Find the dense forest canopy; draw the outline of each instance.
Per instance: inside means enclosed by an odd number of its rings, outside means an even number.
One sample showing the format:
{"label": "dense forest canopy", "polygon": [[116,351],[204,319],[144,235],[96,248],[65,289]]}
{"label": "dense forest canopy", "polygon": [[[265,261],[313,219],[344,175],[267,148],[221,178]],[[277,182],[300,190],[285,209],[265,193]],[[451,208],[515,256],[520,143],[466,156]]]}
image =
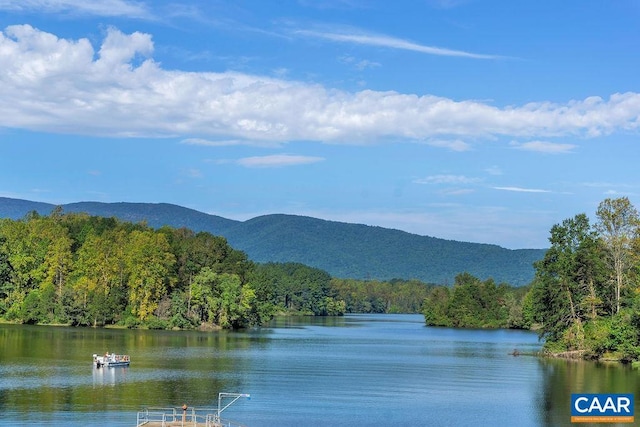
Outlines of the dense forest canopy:
{"label": "dense forest canopy", "polygon": [[0,318],[6,321],[25,323],[53,323],[96,326],[117,324],[129,327],[174,328],[190,328],[213,325],[225,328],[240,328],[264,323],[277,313],[294,313],[310,315],[340,315],[346,312],[418,312],[428,286],[416,281],[372,282],[335,280],[325,271],[297,263],[277,263],[257,264],[249,261],[245,253],[232,248],[223,237],[182,228],[163,227],[155,230],[144,223],[133,224],[116,219],[77,213],[65,214],[58,207],[48,216],[31,213],[21,220],[0,219]]}
{"label": "dense forest canopy", "polygon": [[589,358],[610,358],[622,360],[638,360],[640,356],[640,216],[627,197],[615,199],[607,199],[601,202],[596,213],[597,222],[592,225],[585,214],[579,214],[552,227],[549,240],[551,245],[544,258],[535,264],[536,276],[525,302],[524,310],[531,322],[539,325],[541,337],[545,338],[547,352],[574,354]]}

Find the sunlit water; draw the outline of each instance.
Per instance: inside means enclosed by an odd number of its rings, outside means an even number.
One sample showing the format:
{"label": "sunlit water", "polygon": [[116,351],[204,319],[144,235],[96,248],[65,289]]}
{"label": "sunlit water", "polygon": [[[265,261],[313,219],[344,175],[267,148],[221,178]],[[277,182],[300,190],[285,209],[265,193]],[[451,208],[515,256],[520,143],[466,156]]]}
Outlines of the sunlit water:
{"label": "sunlit water", "polygon": [[[623,366],[541,359],[532,355],[541,348],[536,335],[525,331],[489,330],[461,330],[425,327],[421,315],[352,315],[336,318],[281,319],[266,328],[244,332],[139,331],[0,325],[0,425],[135,426],[137,412],[145,407],[217,407],[218,392],[250,393],[251,398],[237,400],[222,416],[252,427],[357,426],[569,426],[571,392],[611,392],[638,393],[639,372]],[[129,368],[94,369],[91,364],[91,354],[105,351],[130,354],[132,362]],[[525,355],[515,357],[509,354],[516,348]]]}

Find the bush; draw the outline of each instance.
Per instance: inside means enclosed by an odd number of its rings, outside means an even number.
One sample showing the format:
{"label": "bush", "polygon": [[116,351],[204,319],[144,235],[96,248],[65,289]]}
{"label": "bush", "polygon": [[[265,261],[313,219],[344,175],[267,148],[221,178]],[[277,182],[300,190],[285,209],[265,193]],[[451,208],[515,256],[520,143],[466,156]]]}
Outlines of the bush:
{"label": "bush", "polygon": [[141,322],[138,318],[132,315],[129,315],[124,318],[123,323],[125,327],[130,329],[134,329],[140,326]]}
{"label": "bush", "polygon": [[169,322],[169,326],[173,328],[182,329],[191,329],[195,326],[194,325],[190,320],[186,318],[181,314],[174,314],[176,315],[172,316]]}
{"label": "bush", "polygon": [[154,316],[148,319],[144,322],[145,326],[149,328],[150,329],[159,330],[168,329],[169,325],[167,321]]}
{"label": "bush", "polygon": [[611,328],[611,318],[600,318],[589,322],[585,326],[584,330],[585,336],[585,346],[587,349],[586,357],[596,359],[600,357],[607,352],[612,351],[610,338]]}

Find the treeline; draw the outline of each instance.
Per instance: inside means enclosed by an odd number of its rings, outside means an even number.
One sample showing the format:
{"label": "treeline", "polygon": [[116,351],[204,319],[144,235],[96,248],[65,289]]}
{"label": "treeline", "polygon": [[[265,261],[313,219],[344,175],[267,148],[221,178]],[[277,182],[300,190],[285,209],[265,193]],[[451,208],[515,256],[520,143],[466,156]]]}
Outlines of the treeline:
{"label": "treeline", "polygon": [[429,292],[436,285],[426,284],[417,280],[411,280],[393,279],[387,282],[375,280],[366,281],[351,279],[333,279],[331,286],[338,298],[345,303],[346,312],[353,313],[420,313],[423,303]]}
{"label": "treeline", "polygon": [[528,328],[537,330],[544,341],[544,352],[555,356],[632,361],[640,360],[640,216],[627,197],[615,199],[607,199],[599,204],[596,214],[597,222],[592,225],[586,214],[579,214],[551,227],[549,240],[550,246],[543,259],[534,264],[536,273],[533,282],[525,288],[512,288],[506,285],[496,285],[491,279],[484,282],[466,273],[458,276],[452,289],[441,287],[431,289],[424,303],[423,311],[427,325],[459,327]]}
{"label": "treeline", "polygon": [[627,197],[614,199],[607,199],[599,204],[596,214],[596,223],[592,225],[585,214],[579,214],[552,227],[549,239],[551,246],[543,259],[535,264],[536,275],[530,291],[525,300],[524,311],[531,323],[538,324],[541,337],[545,338],[545,349],[548,353],[581,356],[586,358],[631,361],[640,359],[640,216]]}
{"label": "treeline", "polygon": [[171,328],[187,329],[210,325],[226,328],[239,328],[263,324],[279,312],[312,315],[340,315],[346,312],[418,312],[427,285],[414,281],[372,282],[334,279],[325,271],[295,263],[254,264],[245,253],[231,248],[224,238],[207,233],[168,227],[153,229],[143,223],[133,224],[115,219],[81,214],[65,214],[58,207],[48,217],[32,212],[21,220],[0,219],[0,319],[10,322],[99,326],[116,324],[128,327]]}
{"label": "treeline", "polygon": [[469,328],[528,328],[530,325],[524,317],[522,307],[527,288],[516,288],[503,283],[498,285],[491,279],[483,281],[468,273],[463,273],[456,276],[453,288],[442,286],[433,287],[428,293],[423,304],[423,312],[427,326],[439,326]]}
{"label": "treeline", "polygon": [[640,216],[627,197],[606,200],[600,203],[596,212],[596,223],[592,225],[586,214],[579,214],[552,227],[549,238],[550,246],[543,259],[534,264],[536,274],[532,284],[523,288],[513,288],[503,284],[497,285],[491,280],[482,281],[466,273],[457,276],[453,288],[439,286],[431,289],[424,302],[423,309],[426,325],[479,328],[529,328],[537,330],[544,342],[544,352],[556,356],[631,361],[640,360]]}

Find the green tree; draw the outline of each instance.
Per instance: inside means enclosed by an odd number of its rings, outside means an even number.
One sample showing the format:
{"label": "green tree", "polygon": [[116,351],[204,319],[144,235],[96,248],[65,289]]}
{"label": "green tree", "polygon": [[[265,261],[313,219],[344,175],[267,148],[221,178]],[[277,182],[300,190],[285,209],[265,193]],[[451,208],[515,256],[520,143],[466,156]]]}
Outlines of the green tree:
{"label": "green tree", "polygon": [[256,271],[249,280],[256,291],[256,295],[268,296],[271,303],[283,310],[300,312],[309,314],[324,315],[328,313],[326,302],[328,297],[335,299],[336,295],[331,286],[331,276],[324,271],[298,263],[268,263],[256,267]]}
{"label": "green tree", "polygon": [[249,284],[242,284],[240,275],[225,273],[217,273],[205,266],[194,279],[192,289],[192,308],[203,322],[210,322],[225,328],[236,329],[257,324],[267,319],[263,317],[265,313],[259,307],[254,289]]}
{"label": "green tree", "polygon": [[[561,225],[557,224],[552,227],[550,239],[551,246],[545,255],[544,259],[535,264],[536,275],[534,296],[537,300],[535,304],[542,324],[541,333],[546,336],[552,341],[560,341],[564,332],[574,324],[579,332],[582,328],[582,315],[580,311],[581,289],[574,279],[574,274],[576,267],[576,253],[589,230],[588,218],[583,213],[571,219],[565,219]],[[571,345],[582,346],[580,334],[578,334],[577,341]]]}
{"label": "green tree", "polygon": [[449,288],[443,286],[439,286],[431,289],[424,301],[422,314],[423,312],[425,319],[426,326],[452,326],[452,322],[448,315],[447,310],[449,303],[450,293]]}
{"label": "green tree", "polygon": [[187,311],[189,316],[193,321],[198,323],[205,322],[215,322],[211,307],[211,302],[213,295],[213,289],[215,286],[215,281],[217,274],[207,267],[205,267],[194,277],[189,290]]}
{"label": "green tree", "polygon": [[629,271],[631,267],[630,261],[632,258],[631,253],[633,237],[637,235],[640,224],[640,216],[627,197],[615,199],[606,199],[599,205],[596,213],[598,220],[596,227],[608,251],[608,260],[613,271],[615,312],[619,313],[621,305],[621,293],[627,281]]}
{"label": "green tree", "polygon": [[[526,310],[531,321],[541,325],[540,334],[547,339],[546,346],[561,349],[586,351],[593,339],[590,335],[598,330],[591,326],[585,327],[586,322],[595,321],[606,308],[604,303],[607,292],[607,270],[603,264],[604,249],[598,236],[584,213],[552,226],[550,239],[551,247],[546,253],[544,259],[535,264],[536,278],[526,301]],[[610,313],[615,309],[610,305]]]}
{"label": "green tree", "polygon": [[126,276],[125,249],[127,240],[127,234],[123,229],[115,228],[108,230],[104,230],[101,234],[97,235],[92,232],[84,238],[84,242],[77,252],[76,257],[73,287],[78,299],[83,303],[77,307],[85,314],[76,320],[80,324],[84,324],[88,321],[95,326],[101,323],[112,322],[119,312],[123,310],[126,300]]}
{"label": "green tree", "polygon": [[173,271],[175,258],[164,235],[150,231],[140,231],[136,230],[130,233],[125,249],[125,259],[129,290],[129,301],[133,315],[137,316],[139,320],[144,320],[151,316],[161,300],[170,290],[172,284],[176,279],[169,274]]}
{"label": "green tree", "polygon": [[46,254],[43,261],[44,277],[40,285],[41,289],[48,289],[44,294],[50,299],[46,300],[51,307],[50,314],[50,321],[63,322],[68,321],[65,307],[62,300],[64,290],[67,285],[68,279],[72,272],[73,264],[73,255],[71,250],[72,242],[68,235],[67,230],[57,222],[48,226],[47,231],[50,235]]}
{"label": "green tree", "polygon": [[477,278],[468,273],[463,273],[456,276],[452,293],[447,308],[447,313],[454,327],[482,327],[481,321],[478,316],[482,309],[480,297],[481,297],[480,287],[481,281]]}
{"label": "green tree", "polygon": [[216,275],[216,277],[213,295],[211,299],[210,309],[216,324],[224,328],[230,328],[237,329],[245,326],[245,314],[249,312],[254,294],[252,289],[243,287],[239,276],[226,273]]}
{"label": "green tree", "polygon": [[0,234],[0,316],[2,316],[6,313],[8,306],[8,299],[13,290],[13,285],[11,281],[12,273],[12,267],[9,261],[9,255],[6,248],[6,238]]}

